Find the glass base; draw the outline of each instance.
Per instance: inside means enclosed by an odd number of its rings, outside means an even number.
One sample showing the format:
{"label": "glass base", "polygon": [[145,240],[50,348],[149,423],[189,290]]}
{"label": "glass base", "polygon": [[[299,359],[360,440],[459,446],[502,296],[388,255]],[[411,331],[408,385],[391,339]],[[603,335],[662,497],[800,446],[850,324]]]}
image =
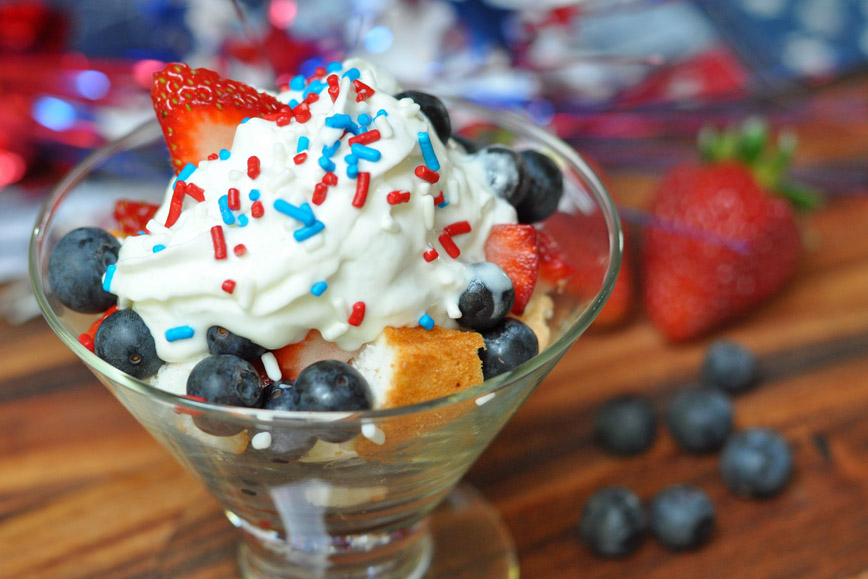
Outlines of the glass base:
{"label": "glass base", "polygon": [[[460,483],[428,518],[426,528],[420,530],[418,556],[403,575],[412,579],[457,578],[517,578],[519,574],[518,562],[511,536],[498,511],[474,488],[466,483]],[[178,525],[157,563],[159,576],[170,578],[231,578],[239,576],[254,576],[249,553],[245,547],[238,548],[238,531],[231,526],[217,504],[203,491],[178,520]]]}

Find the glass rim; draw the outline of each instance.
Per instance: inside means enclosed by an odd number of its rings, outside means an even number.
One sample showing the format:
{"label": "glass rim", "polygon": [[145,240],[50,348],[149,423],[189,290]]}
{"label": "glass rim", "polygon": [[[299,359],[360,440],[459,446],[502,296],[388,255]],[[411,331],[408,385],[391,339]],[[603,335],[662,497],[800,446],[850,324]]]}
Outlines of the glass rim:
{"label": "glass rim", "polygon": [[450,395],[419,403],[391,408],[351,412],[280,411],[219,405],[192,399],[163,390],[131,376],[112,366],[87,349],[63,324],[50,305],[44,290],[39,261],[39,250],[43,241],[43,234],[56,208],[82,179],[111,156],[121,151],[150,143],[162,134],[156,118],[144,122],[119,139],[110,142],[92,152],[68,172],[54,188],[41,206],[31,236],[28,260],[31,285],[43,316],[53,331],[87,366],[103,375],[114,383],[158,401],[193,411],[227,415],[237,419],[262,420],[262,413],[268,413],[268,421],[321,422],[348,419],[364,421],[421,413],[457,404],[466,400],[486,396],[518,383],[544,365],[566,352],[593,321],[610,296],[621,265],[623,246],[623,235],[618,212],[610,195],[594,171],[577,152],[558,137],[513,111],[490,109],[463,99],[448,98],[449,104],[529,139],[553,151],[577,169],[605,218],[609,242],[609,263],[600,288],[594,297],[563,334],[532,359],[505,373]]}

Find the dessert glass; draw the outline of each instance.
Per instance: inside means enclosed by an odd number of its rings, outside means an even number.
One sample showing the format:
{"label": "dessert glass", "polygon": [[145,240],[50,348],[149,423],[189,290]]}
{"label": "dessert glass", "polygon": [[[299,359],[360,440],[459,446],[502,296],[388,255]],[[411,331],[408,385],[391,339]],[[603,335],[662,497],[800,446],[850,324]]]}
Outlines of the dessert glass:
{"label": "dessert glass", "polygon": [[[392,577],[459,576],[478,555],[456,553],[454,535],[448,549],[441,547],[437,530],[448,526],[450,513],[466,521],[487,519],[489,524],[483,532],[477,523],[474,535],[485,532],[486,552],[497,554],[482,567],[474,567],[472,576],[482,576],[493,569],[503,576],[516,576],[517,565],[510,539],[496,513],[474,490],[455,485],[554,365],[592,322],[611,292],[620,263],[621,233],[615,207],[598,178],[572,148],[519,116],[500,111],[496,113],[465,102],[449,102],[455,132],[469,131],[480,145],[497,142],[515,147],[540,149],[557,160],[565,176],[565,199],[560,206],[599,234],[585,248],[594,271],[584,271],[586,294],[552,292],[551,342],[538,356],[512,371],[448,397],[399,408],[351,413],[278,412],[216,406],[172,395],[126,375],[89,352],[77,339],[95,319],[64,308],[54,297],[47,282],[47,262],[53,247],[68,230],[85,225],[110,228],[113,202],[119,197],[160,203],[171,173],[158,123],[149,123],[90,155],[65,178],[46,201],[35,226],[30,249],[30,274],[35,293],[47,323],[140,423],[217,498],[230,522],[240,530],[239,566],[244,577]],[[232,435],[212,437],[196,427],[205,421]]]}

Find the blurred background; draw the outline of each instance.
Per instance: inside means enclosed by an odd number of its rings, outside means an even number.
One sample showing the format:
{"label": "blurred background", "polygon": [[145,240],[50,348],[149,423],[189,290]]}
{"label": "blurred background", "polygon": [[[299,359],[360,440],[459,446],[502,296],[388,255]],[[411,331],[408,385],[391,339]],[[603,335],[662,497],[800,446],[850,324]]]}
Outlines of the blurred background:
{"label": "blurred background", "polygon": [[[26,292],[26,248],[37,205],[58,177],[94,148],[153,116],[148,95],[151,74],[169,61],[185,61],[261,87],[272,87],[296,72],[312,71],[319,63],[360,55],[390,70],[406,86],[445,95],[459,95],[493,106],[515,110],[567,140],[605,172],[661,171],[689,155],[699,126],[710,123],[722,124],[760,112],[774,124],[797,126],[807,118],[838,133],[864,134],[868,116],[864,86],[846,82],[865,71],[868,60],[868,1],[852,0],[430,0],[4,0],[0,2],[0,186],[4,207],[0,219],[0,283],[11,282],[0,298],[3,314],[16,320],[30,315],[20,300]],[[863,159],[837,155],[833,167],[819,160],[800,168],[804,181],[820,181],[826,193],[864,193],[868,177]]]}

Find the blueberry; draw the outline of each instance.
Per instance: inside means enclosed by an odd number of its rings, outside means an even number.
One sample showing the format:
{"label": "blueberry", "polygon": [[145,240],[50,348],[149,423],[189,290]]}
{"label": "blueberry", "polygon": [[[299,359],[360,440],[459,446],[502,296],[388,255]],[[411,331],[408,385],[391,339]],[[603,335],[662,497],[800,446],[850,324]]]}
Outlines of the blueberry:
{"label": "blueberry", "polygon": [[697,548],[709,540],[714,530],[716,517],[714,504],[704,491],[692,485],[679,484],[665,488],[652,498],[648,507],[649,526],[656,539],[669,548],[676,550],[683,550]]}
{"label": "blueberry", "polygon": [[476,142],[469,138],[457,133],[455,133],[450,136],[455,142],[459,144],[462,149],[468,154],[472,154],[476,152],[480,149],[479,145]]}
{"label": "blueberry", "polygon": [[603,447],[613,453],[621,455],[633,455],[641,453],[650,448],[656,438],[657,422],[655,412],[649,401],[645,398],[633,395],[624,395],[612,398],[602,404],[595,414],[594,425],[595,437]]}
{"label": "blueberry", "polygon": [[[234,355],[222,354],[206,357],[194,366],[187,379],[186,390],[188,395],[203,399],[210,403],[229,406],[260,407],[262,394],[259,376],[256,370],[250,363]],[[243,424],[231,422],[228,418],[205,414],[193,418],[194,424],[204,432],[217,436],[231,436],[244,429]]]}
{"label": "blueberry", "polygon": [[729,396],[722,391],[709,387],[693,387],[682,390],[671,400],[667,408],[665,417],[667,425],[675,441],[682,447],[691,452],[700,453],[716,450],[723,444],[733,427],[733,405]]}
{"label": "blueberry", "polygon": [[296,379],[295,388],[298,393],[298,410],[315,411],[350,411],[367,410],[372,407],[372,394],[365,378],[356,370],[347,364],[336,360],[322,360],[303,369]]}
{"label": "blueberry", "polygon": [[469,265],[468,270],[470,280],[466,288],[459,298],[458,305],[462,315],[458,322],[465,328],[480,331],[491,328],[503,319],[512,309],[515,299],[515,291],[512,281],[500,267],[490,262],[482,262]]}
{"label": "blueberry", "polygon": [[719,466],[721,475],[725,483],[738,495],[748,497],[765,497],[773,495],[782,490],[790,480],[793,470],[793,453],[790,445],[780,434],[770,429],[760,428],[752,428],[737,433],[730,438],[722,449]]}
{"label": "blueberry", "polygon": [[537,151],[527,150],[519,153],[524,162],[527,172],[526,186],[527,192],[523,199],[516,206],[517,213],[519,222],[527,224],[543,221],[556,211],[563,193],[563,174],[555,162],[549,157]]}
{"label": "blueberry", "polygon": [[538,339],[534,333],[527,325],[516,319],[507,317],[492,329],[481,332],[485,345],[485,350],[480,349],[479,354],[482,361],[484,379],[489,379],[508,371],[529,360],[539,353]]}
{"label": "blueberry", "polygon": [[[316,434],[300,426],[296,428],[276,424],[267,430],[260,430],[260,432],[268,432],[270,436],[270,445],[263,452],[277,456],[284,459],[302,456],[316,443]],[[263,408],[270,410],[283,411],[293,411],[298,410],[298,393],[293,383],[289,381],[278,381],[267,386],[263,391]]]}
{"label": "blueberry", "polygon": [[759,375],[758,368],[758,360],[755,354],[743,346],[727,340],[718,340],[709,346],[704,359],[701,370],[701,377],[704,382],[717,387],[733,395],[744,392],[756,384]]}
{"label": "blueberry", "polygon": [[196,364],[188,376],[186,388],[188,395],[202,398],[210,403],[223,405],[247,407],[261,407],[262,391],[257,370],[247,361],[237,356],[226,354],[208,356]]}
{"label": "blueberry", "polygon": [[231,354],[249,360],[257,358],[263,355],[268,350],[246,338],[237,335],[220,326],[213,326],[208,329],[206,338],[210,354]]}
{"label": "blueberry", "polygon": [[48,270],[48,280],[52,291],[61,303],[73,310],[84,313],[94,313],[103,312],[115,304],[117,300],[115,296],[103,290],[102,278],[108,266],[117,263],[120,244],[114,236],[99,228],[86,227],[73,230],[68,233],[57,243],[49,259]]}
{"label": "blueberry", "polygon": [[520,155],[511,148],[501,145],[491,145],[477,152],[475,156],[483,168],[487,182],[496,196],[504,199],[514,206],[518,206],[526,197],[528,193],[528,175],[525,163]]}
{"label": "blueberry", "polygon": [[438,98],[423,91],[403,91],[394,97],[399,100],[403,98],[411,98],[414,102],[420,106],[422,112],[428,119],[441,142],[445,144],[451,136],[452,130],[450,117],[448,111],[442,101]]}
{"label": "blueberry", "polygon": [[113,366],[139,379],[145,379],[155,374],[164,363],[157,355],[154,339],[148,327],[137,313],[131,309],[117,310],[102,321],[95,335],[94,348],[96,355]]}
{"label": "blueberry", "polygon": [[589,498],[582,511],[579,523],[579,531],[582,539],[595,553],[609,557],[623,557],[635,551],[641,544],[645,537],[646,519],[641,502],[637,496],[627,488],[615,486],[601,488]]}

